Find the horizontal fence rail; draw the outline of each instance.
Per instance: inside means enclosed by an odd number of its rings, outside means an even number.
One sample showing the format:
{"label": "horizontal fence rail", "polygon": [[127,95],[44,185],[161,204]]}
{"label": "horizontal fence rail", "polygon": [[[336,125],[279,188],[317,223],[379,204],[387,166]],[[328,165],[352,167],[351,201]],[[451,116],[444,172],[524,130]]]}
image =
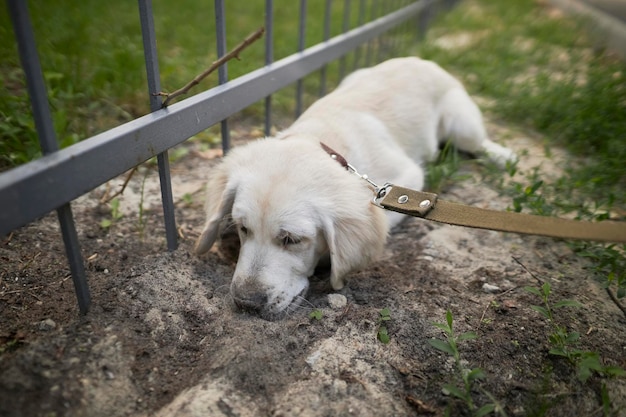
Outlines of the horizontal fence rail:
{"label": "horizontal fence rail", "polygon": [[[421,33],[427,23],[422,20],[431,15],[430,7],[439,3],[450,6],[453,0],[418,0],[400,8],[399,3],[373,0],[372,10],[376,5],[383,16],[364,22],[365,0],[360,0],[358,27],[348,30],[350,0],[345,0],[343,33],[330,38],[328,29],[330,0],[326,0],[325,30],[323,42],[304,49],[306,1],[301,0],[298,52],[274,62],[272,45],[273,35],[273,0],[265,0],[266,49],[265,66],[227,82],[227,68],[220,69],[220,85],[164,108],[160,108],[161,98],[152,94],[160,89],[156,45],[150,0],[139,0],[139,4],[148,82],[151,94],[151,113],[109,130],[61,150],[53,149],[40,158],[0,174],[0,237],[56,209],[61,223],[68,250],[69,264],[77,264],[76,253],[80,253],[71,214],[69,202],[151,158],[158,155],[168,247],[172,251],[176,246],[175,226],[167,151],[202,131],[221,122],[223,129],[223,147],[226,152],[229,146],[226,119],[258,101],[265,100],[266,135],[270,130],[271,95],[282,88],[297,83],[296,112],[301,112],[302,101],[301,80],[306,76],[321,69],[321,93],[326,89],[326,65],[341,58],[341,72],[346,71],[344,56],[362,46],[367,45],[367,51],[358,51],[364,64],[369,64],[371,52],[369,43],[402,23],[413,22],[415,33]],[[25,6],[20,6],[21,0],[9,0],[9,6],[22,11],[13,21],[18,41],[31,50],[30,54],[36,58],[35,41],[28,36],[29,24]],[[218,55],[225,54],[224,0],[215,0]],[[89,304],[89,294],[84,279],[74,279],[81,312],[86,312]],[[45,97],[31,98],[34,108],[48,105]],[[84,275],[84,271],[72,265],[72,275]],[[43,131],[50,131],[50,126],[44,124]],[[36,63],[34,71],[42,71]],[[397,9],[389,12],[394,3]],[[34,60],[27,57],[23,62]],[[67,242],[68,236],[75,241]]]}
{"label": "horizontal fence rail", "polygon": [[3,207],[0,217],[0,236],[5,234],[55,209],[64,203],[75,199],[103,183],[200,132],[282,88],[291,84],[399,24],[415,16],[428,5],[431,1],[419,1],[388,15],[319,44],[224,84],[134,120],[64,149],[4,173],[0,174],[0,197]]}

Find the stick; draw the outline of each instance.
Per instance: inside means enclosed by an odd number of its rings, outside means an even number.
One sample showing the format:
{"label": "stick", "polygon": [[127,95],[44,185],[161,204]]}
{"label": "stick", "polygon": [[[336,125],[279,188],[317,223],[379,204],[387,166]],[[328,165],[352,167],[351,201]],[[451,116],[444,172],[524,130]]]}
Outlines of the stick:
{"label": "stick", "polygon": [[512,259],[517,263],[533,278],[541,285],[543,284],[543,281],[540,279],[532,272],[520,261],[516,258],[517,257],[512,256]]}
{"label": "stick", "polygon": [[210,67],[202,73],[194,78],[193,80],[183,87],[171,93],[159,92],[154,95],[166,97],[162,104],[162,108],[166,108],[170,101],[179,96],[187,93],[191,88],[200,83],[203,79],[230,60],[234,58],[239,59],[239,53],[251,44],[263,36],[265,29],[266,28],[262,27],[247,37],[231,51],[212,63]]}
{"label": "stick", "polygon": [[117,196],[122,194],[126,188],[130,180],[138,169],[138,165],[131,169],[131,170],[127,176],[123,184],[120,189],[111,195],[108,195],[108,190],[104,193],[100,200],[100,204],[105,204],[111,201]]}
{"label": "stick", "polygon": [[611,288],[606,288],[606,291],[611,299],[615,304],[624,314],[626,317],[626,308],[622,305],[618,299],[613,293],[610,289]]}

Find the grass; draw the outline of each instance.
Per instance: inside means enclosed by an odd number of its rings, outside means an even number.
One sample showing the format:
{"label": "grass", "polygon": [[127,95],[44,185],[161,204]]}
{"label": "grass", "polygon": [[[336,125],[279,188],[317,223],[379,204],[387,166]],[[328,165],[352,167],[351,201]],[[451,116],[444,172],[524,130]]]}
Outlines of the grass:
{"label": "grass", "polygon": [[[579,192],[594,198],[599,204],[626,206],[626,170],[623,163],[626,158],[626,79],[626,65],[595,47],[597,43],[585,29],[585,22],[570,18],[552,17],[547,10],[532,2],[520,0],[507,2],[492,0],[466,1],[454,11],[443,16],[429,33],[427,41],[415,48],[416,54],[436,61],[460,77],[472,94],[489,98],[491,104],[483,105],[486,111],[509,123],[513,122],[537,130],[543,134],[547,143],[562,146],[580,158],[566,167],[569,179]],[[461,46],[445,47],[454,43]]]}
{"label": "grass", "polygon": [[553,331],[549,336],[549,341],[552,347],[549,351],[549,354],[565,358],[576,368],[578,377],[581,382],[586,382],[593,372],[609,377],[624,376],[626,373],[621,367],[603,365],[599,355],[595,352],[582,350],[577,347],[580,341],[581,335],[577,332],[568,330],[565,326],[561,325],[557,322],[555,312],[559,309],[567,307],[572,308],[579,308],[583,306],[575,300],[561,300],[554,303],[550,300],[551,292],[551,286],[548,282],[544,282],[540,289],[533,287],[524,287],[526,291],[541,298],[543,305],[531,305],[531,308],[540,314],[548,323]]}
{"label": "grass", "polygon": [[[481,107],[492,120],[539,132],[547,149],[557,146],[566,149],[572,155],[563,165],[564,173],[560,178],[549,180],[537,169],[522,173],[509,166],[510,181],[503,185],[503,192],[512,197],[512,210],[544,215],[562,215],[573,213],[577,218],[594,221],[626,219],[626,102],[626,64],[600,48],[601,42],[589,33],[590,22],[560,15],[529,1],[467,0],[450,13],[443,15],[429,31],[426,41],[416,46],[413,53],[436,61],[462,79],[471,94],[483,97]],[[571,247],[592,261],[592,269],[610,291],[614,291],[621,300],[626,294],[626,245],[604,245],[586,242],[573,242]],[[430,168],[429,176],[435,179],[433,186],[440,187],[454,172],[459,163],[452,155],[444,154],[444,167]],[[524,177],[522,181],[512,179],[515,174]]]}
{"label": "grass", "polygon": [[[626,68],[626,64],[597,46],[602,44],[588,34],[589,22],[550,13],[547,9],[529,1],[467,0],[452,12],[441,17],[429,32],[426,42],[415,47],[414,53],[438,62],[461,78],[472,95],[482,97],[481,106],[492,121],[539,133],[548,153],[555,147],[565,148],[571,156],[563,163],[563,174],[555,179],[544,176],[540,166],[521,173],[515,165],[507,167],[508,176],[486,174],[488,180],[501,186],[502,192],[511,197],[511,210],[551,216],[573,215],[579,219],[597,221],[609,219],[626,221]],[[551,329],[548,339],[551,346],[549,354],[566,359],[576,370],[582,384],[594,374],[601,378],[597,388],[604,415],[611,415],[611,401],[604,379],[624,374],[623,369],[604,365],[597,352],[579,349],[580,335],[559,324],[554,310],[579,305],[567,300],[550,302],[551,288],[547,283],[540,288],[527,288],[529,292],[541,298],[543,306],[530,306],[545,318]],[[578,254],[590,260],[590,271],[605,288],[611,299],[626,313],[623,303],[626,296],[626,245],[585,242],[568,242]],[[447,179],[453,178],[462,161],[445,151],[441,162],[446,166],[428,169],[436,187],[445,186]],[[474,405],[468,402],[468,389],[459,391],[456,397],[464,400],[471,413]],[[437,348],[451,354],[443,345]]]}
{"label": "grass", "polygon": [[[149,109],[141,33],[137,3],[126,1],[68,0],[64,1],[29,2],[31,18],[47,88],[58,141],[63,147],[147,113]],[[162,0],[153,0],[153,7],[161,76],[161,89],[171,91],[181,87],[206,68],[216,59],[214,4],[198,0],[188,0],[183,4]],[[39,147],[17,53],[14,35],[6,8],[0,8],[0,155],[0,171],[19,165],[39,156]],[[225,2],[227,49],[232,48],[265,23],[265,0]],[[298,48],[298,31],[295,17],[299,16],[299,2],[290,0],[275,0],[274,5],[274,61],[296,52]],[[258,68],[265,63],[264,39],[252,45],[242,53],[240,61],[230,61],[228,71],[231,79]],[[308,1],[305,46],[310,46],[324,39],[325,0]],[[339,34],[347,23],[348,28],[357,27],[360,17],[357,2],[352,3],[349,21],[344,22],[344,1],[333,1],[331,8],[330,37]],[[291,87],[276,95],[273,101],[273,112],[280,114],[293,114],[295,91]],[[320,90],[319,76],[306,78],[307,102],[311,102]],[[364,2],[363,17],[366,21],[384,12],[372,2]],[[263,115],[262,106],[256,105],[244,112],[247,118],[259,123]],[[193,94],[217,85],[217,76],[211,76],[189,94]],[[329,65],[329,88],[338,80],[340,63]],[[352,55],[346,60],[350,69],[356,56]],[[214,134],[206,133],[205,138],[210,141],[214,139]]]}

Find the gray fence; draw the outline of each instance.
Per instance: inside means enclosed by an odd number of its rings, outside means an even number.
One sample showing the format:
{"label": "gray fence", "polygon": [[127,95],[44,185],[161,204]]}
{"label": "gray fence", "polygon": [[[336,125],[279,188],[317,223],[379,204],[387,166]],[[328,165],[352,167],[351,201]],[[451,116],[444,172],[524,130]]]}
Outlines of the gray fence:
{"label": "gray fence", "polygon": [[[219,86],[163,108],[161,98],[153,93],[161,92],[156,42],[151,0],[138,0],[151,109],[151,113],[60,150],[55,136],[42,69],[40,65],[26,2],[22,0],[8,0],[8,6],[16,37],[43,157],[0,174],[0,237],[52,211],[57,211],[80,311],[86,314],[90,304],[90,295],[78,238],[70,205],[71,201],[152,157],[157,155],[168,250],[176,250],[177,235],[167,150],[215,124],[222,123],[222,145],[225,152],[230,148],[227,118],[259,100],[265,100],[265,129],[268,134],[271,124],[271,95],[283,87],[296,83],[296,114],[302,110],[303,77],[320,69],[322,95],[326,88],[326,64],[341,59],[340,72],[347,71],[343,56],[354,51],[365,54],[359,61],[361,66],[369,65],[393,54],[393,38],[383,43],[386,33],[401,26],[415,34],[415,41],[424,32],[433,13],[440,6],[450,7],[454,0],[343,0],[343,33],[330,39],[329,34],[331,0],[325,0],[325,37],[323,42],[305,49],[307,0],[300,0],[300,15],[298,27],[294,24],[294,33],[298,33],[298,47],[294,54],[275,62],[273,58],[274,0],[265,0],[265,66],[231,81],[227,81],[227,67],[219,69]],[[225,55],[224,0],[215,0],[217,55]],[[358,13],[359,26],[349,30],[350,13]]]}

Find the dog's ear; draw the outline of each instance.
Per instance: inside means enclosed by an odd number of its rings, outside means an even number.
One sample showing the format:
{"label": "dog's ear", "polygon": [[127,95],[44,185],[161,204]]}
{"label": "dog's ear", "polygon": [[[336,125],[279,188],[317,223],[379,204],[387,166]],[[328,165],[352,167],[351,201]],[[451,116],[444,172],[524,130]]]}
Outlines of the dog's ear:
{"label": "dog's ear", "polygon": [[346,275],[365,266],[369,263],[376,260],[382,255],[388,232],[387,218],[382,210],[370,204],[367,208],[354,211],[347,211],[332,218],[323,219],[324,232],[330,252],[331,270],[330,279],[333,290],[342,289],[345,283],[344,279]]}
{"label": "dog's ear", "polygon": [[206,222],[203,230],[196,242],[194,250],[197,255],[202,255],[210,250],[217,238],[222,220],[231,213],[236,193],[236,189],[234,185],[229,183],[228,167],[223,163],[214,169],[207,185]]}

